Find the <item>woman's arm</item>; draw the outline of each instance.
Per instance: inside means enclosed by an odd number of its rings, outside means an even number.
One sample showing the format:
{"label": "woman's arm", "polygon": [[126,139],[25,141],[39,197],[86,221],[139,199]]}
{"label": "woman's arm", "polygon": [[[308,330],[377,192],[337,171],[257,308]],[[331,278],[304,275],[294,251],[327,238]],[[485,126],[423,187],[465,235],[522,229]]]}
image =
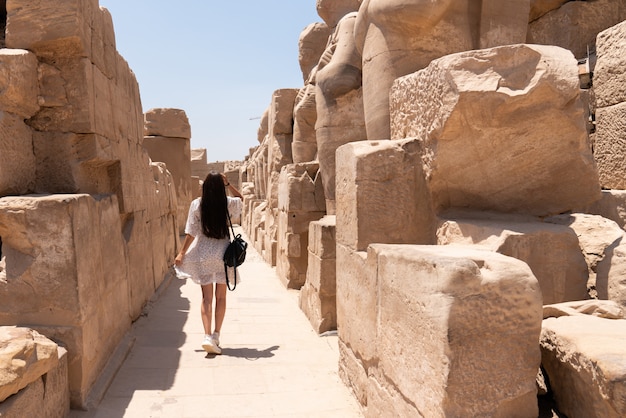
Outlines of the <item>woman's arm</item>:
{"label": "woman's arm", "polygon": [[227,178],[224,173],[221,173],[222,178],[224,182],[224,185],[228,193],[229,190],[230,192],[233,196],[243,200],[243,197],[239,191],[231,184],[229,182]]}
{"label": "woman's arm", "polygon": [[185,240],[182,248],[175,258],[175,265],[179,266],[182,262],[186,252],[193,241],[194,237],[188,234],[186,234]]}

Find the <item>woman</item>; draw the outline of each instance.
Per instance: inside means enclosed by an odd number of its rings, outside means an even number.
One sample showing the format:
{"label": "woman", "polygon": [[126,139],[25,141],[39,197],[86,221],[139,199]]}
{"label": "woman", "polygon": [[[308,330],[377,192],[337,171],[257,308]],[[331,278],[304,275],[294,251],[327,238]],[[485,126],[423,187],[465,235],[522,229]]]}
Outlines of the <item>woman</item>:
{"label": "woman", "polygon": [[[203,349],[209,353],[220,354],[219,337],[226,309],[226,280],[223,261],[223,255],[230,241],[228,219],[229,213],[232,218],[240,216],[242,208],[242,196],[236,188],[230,184],[224,174],[212,172],[207,175],[202,187],[202,197],[196,199],[191,203],[185,230],[186,236],[181,250],[175,260],[175,264],[183,274],[189,275],[194,282],[201,285],[203,299],[201,309],[201,314],[205,335],[202,345]],[[211,334],[212,316],[212,303],[213,295],[215,295],[215,331]],[[236,197],[229,197],[225,194],[227,189]]]}

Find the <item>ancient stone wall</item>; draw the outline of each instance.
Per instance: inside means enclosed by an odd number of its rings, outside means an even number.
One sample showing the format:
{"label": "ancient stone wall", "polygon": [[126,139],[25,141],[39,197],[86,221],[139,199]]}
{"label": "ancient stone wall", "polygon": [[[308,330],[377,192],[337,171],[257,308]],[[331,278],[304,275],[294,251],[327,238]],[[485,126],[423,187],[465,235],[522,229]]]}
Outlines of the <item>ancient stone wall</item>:
{"label": "ancient stone wall", "polygon": [[[316,67],[307,61],[293,114],[292,162],[275,163],[272,133],[274,99],[258,130],[259,147],[252,150],[242,170],[252,184],[246,197],[245,227],[259,251],[276,255],[277,272],[288,286],[294,265],[288,254],[301,254],[303,244],[294,239],[284,214],[311,182],[300,182],[297,168],[315,153],[320,173],[336,177],[324,187],[327,217],[310,222],[306,279],[300,291],[300,304],[317,333],[338,327],[341,375],[364,407],[365,416],[538,416],[535,380],[541,346],[550,381],[556,379],[554,396],[565,412],[619,416],[621,385],[607,380],[592,382],[593,373],[610,373],[622,379],[616,363],[580,368],[582,387],[569,388],[576,374],[575,357],[591,363],[603,354],[581,344],[580,353],[567,344],[586,338],[573,332],[575,325],[546,323],[542,332],[541,304],[597,302],[597,298],[626,307],[624,231],[626,220],[623,160],[623,67],[625,0],[432,1],[372,0],[362,2],[354,19],[353,36],[337,42],[339,23],[354,3],[319,1],[316,6],[331,35]],[[623,312],[612,316],[614,323],[598,325],[598,336],[622,329]],[[323,71],[335,55],[344,58],[332,77],[324,77]],[[626,359],[626,352],[615,342],[603,352]],[[311,24],[300,37],[315,44],[314,31],[324,27]],[[328,120],[346,124],[327,136],[324,129]],[[576,315],[605,315],[601,305]],[[588,399],[598,408],[579,408],[576,399]],[[316,150],[312,145],[312,121],[316,121]],[[277,171],[279,175],[279,201],[274,200]],[[329,153],[323,149],[334,141],[340,143]],[[553,393],[546,382],[544,393]]]}
{"label": "ancient stone wall", "polygon": [[117,53],[111,16],[96,0],[22,1],[8,0],[6,4],[6,49],[0,50],[0,139],[3,150],[0,156],[0,233],[3,257],[0,284],[0,324],[28,326],[57,341],[68,349],[69,385],[72,407],[84,407],[88,402],[89,392],[119,342],[165,277],[173,260],[178,242],[176,189],[172,177],[163,164],[152,163],[143,145],[144,120],[137,81],[125,60]]}

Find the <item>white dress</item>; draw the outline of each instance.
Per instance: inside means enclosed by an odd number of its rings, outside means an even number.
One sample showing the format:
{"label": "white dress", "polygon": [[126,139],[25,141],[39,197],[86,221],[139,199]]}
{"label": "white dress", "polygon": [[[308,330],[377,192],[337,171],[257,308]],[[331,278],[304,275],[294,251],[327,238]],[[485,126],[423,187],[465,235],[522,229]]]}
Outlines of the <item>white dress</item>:
{"label": "white dress", "polygon": [[[178,270],[184,275],[188,275],[196,284],[205,285],[211,283],[226,283],[224,268],[223,255],[230,241],[229,237],[221,239],[207,237],[202,231],[200,209],[200,197],[191,202],[185,229],[185,233],[195,237],[192,243],[188,249]],[[242,209],[242,202],[240,198],[227,197],[228,201],[228,210],[232,219],[240,216]],[[234,272],[234,268],[229,268],[228,274],[232,286],[232,280]],[[237,284],[241,280],[237,275]]]}

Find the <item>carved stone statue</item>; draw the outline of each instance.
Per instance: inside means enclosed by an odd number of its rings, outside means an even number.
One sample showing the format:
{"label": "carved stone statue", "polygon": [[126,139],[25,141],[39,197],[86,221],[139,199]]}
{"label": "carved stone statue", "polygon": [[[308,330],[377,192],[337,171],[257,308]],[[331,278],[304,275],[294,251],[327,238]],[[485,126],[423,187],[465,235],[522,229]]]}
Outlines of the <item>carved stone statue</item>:
{"label": "carved stone statue", "polygon": [[525,42],[530,8],[529,0],[364,0],[359,12],[355,30],[356,44],[363,57],[363,95],[368,140],[390,139],[389,119],[389,88],[395,79],[426,67],[432,60],[455,52]]}
{"label": "carved stone statue", "polygon": [[[316,132],[318,158],[325,195],[328,214],[335,214],[335,150],[346,143],[366,139],[361,86],[361,58],[354,41],[354,28],[357,17],[356,11],[361,2],[353,1],[334,2],[327,0],[318,0],[317,7],[319,15],[326,20],[329,26],[337,24],[317,67],[315,96],[317,113]],[[343,14],[338,20],[339,12],[350,11],[351,13]]]}

